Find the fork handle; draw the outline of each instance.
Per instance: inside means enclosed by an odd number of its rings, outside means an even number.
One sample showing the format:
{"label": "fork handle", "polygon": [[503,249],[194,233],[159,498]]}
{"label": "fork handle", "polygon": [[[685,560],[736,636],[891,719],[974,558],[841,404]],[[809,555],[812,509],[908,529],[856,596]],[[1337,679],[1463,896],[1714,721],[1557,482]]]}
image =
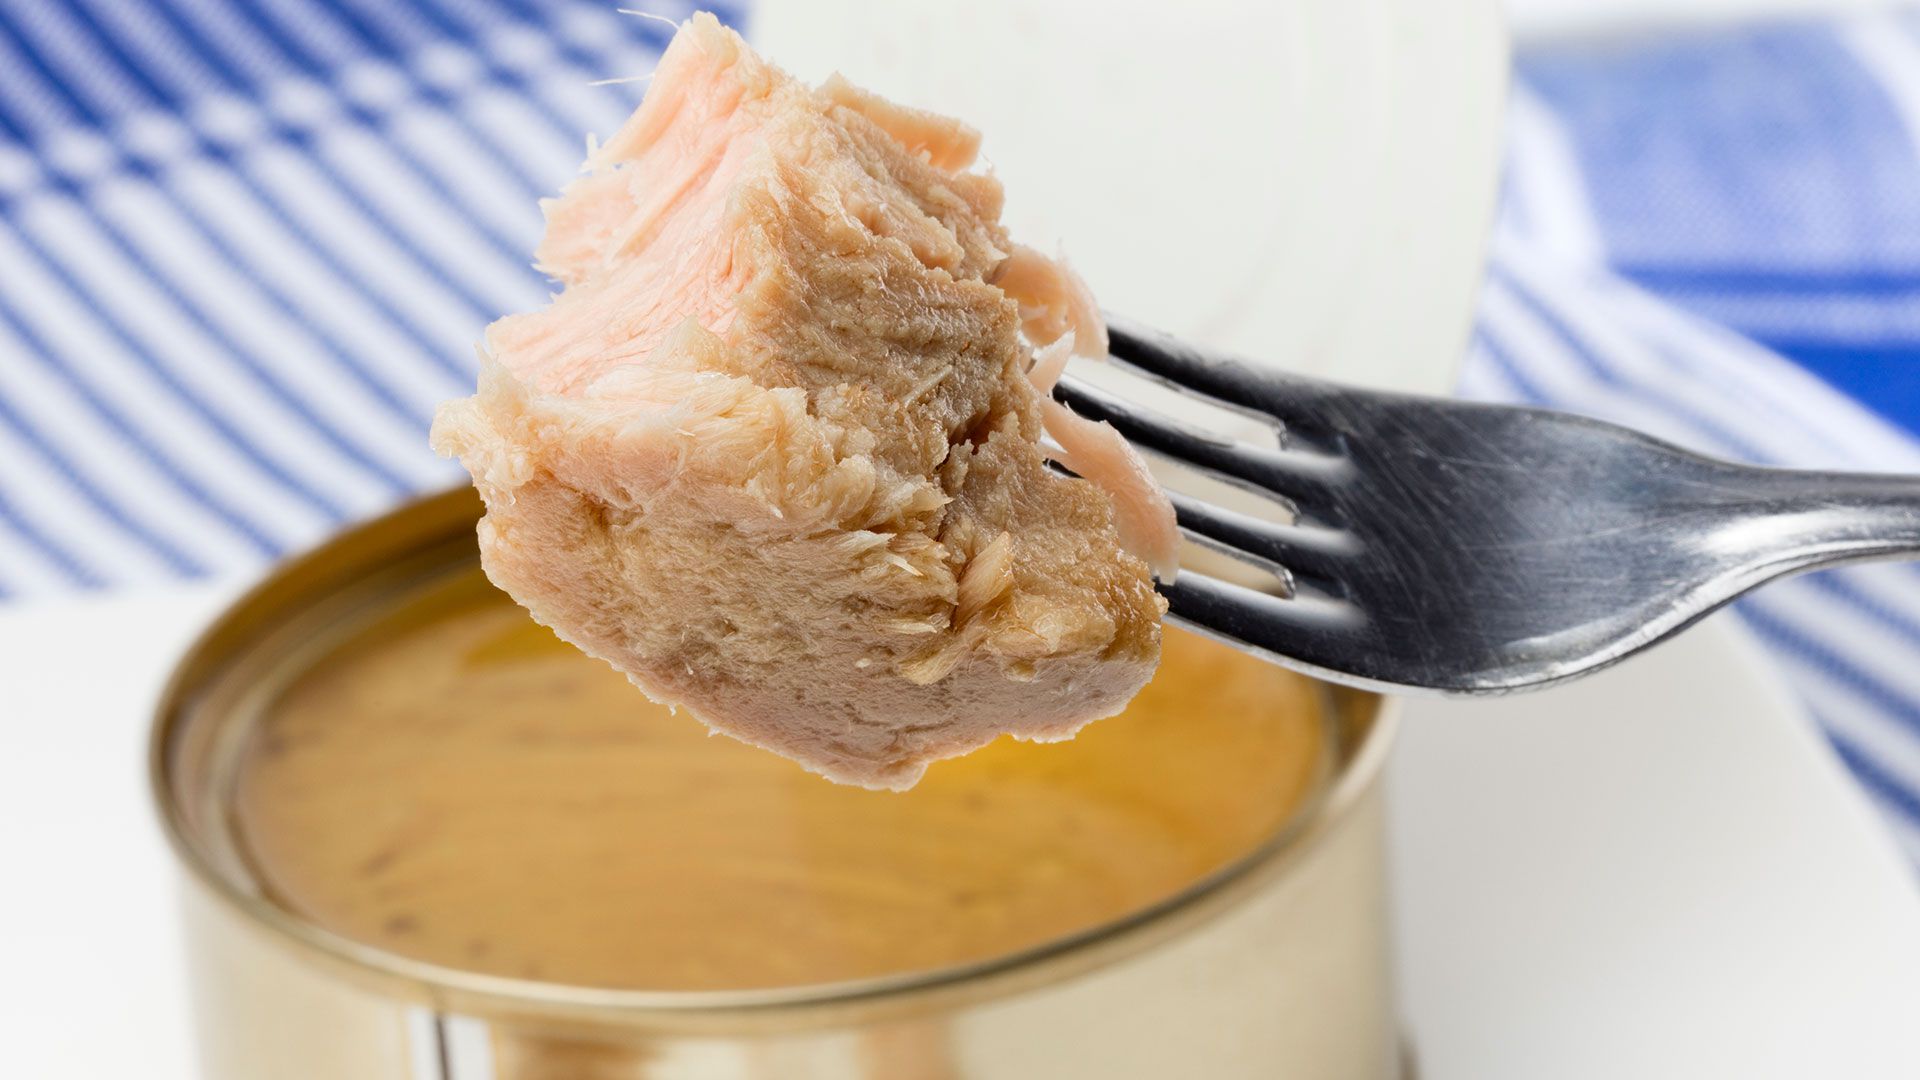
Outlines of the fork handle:
{"label": "fork handle", "polygon": [[1767,575],[1870,560],[1920,556],[1920,476],[1747,468],[1736,485],[1746,512],[1719,530],[1709,543],[1728,544],[1750,556],[1755,570]]}

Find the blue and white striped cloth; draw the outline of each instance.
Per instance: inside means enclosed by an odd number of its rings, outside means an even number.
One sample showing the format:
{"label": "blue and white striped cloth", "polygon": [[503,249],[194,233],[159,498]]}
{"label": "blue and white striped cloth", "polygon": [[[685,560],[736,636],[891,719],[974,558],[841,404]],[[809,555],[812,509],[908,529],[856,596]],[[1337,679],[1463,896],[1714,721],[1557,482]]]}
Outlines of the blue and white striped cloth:
{"label": "blue and white striped cloth", "polygon": [[[1907,11],[1835,22],[1781,24],[1671,38],[1541,48],[1522,55],[1511,110],[1507,193],[1462,392],[1472,397],[1545,404],[1611,419],[1728,458],[1785,466],[1920,472],[1920,13]],[[1887,565],[1811,575],[1762,590],[1735,608],[1766,644],[1911,857],[1920,862],[1920,565]]]}
{"label": "blue and white striped cloth", "polygon": [[433,405],[471,385],[475,335],[494,314],[543,302],[550,285],[528,266],[541,223],[535,200],[570,179],[588,130],[610,132],[639,99],[639,86],[593,82],[651,69],[671,27],[581,0],[177,0],[150,5],[108,0],[0,0],[0,468],[0,597],[198,576],[268,559],[418,489],[447,484],[458,472],[423,447]]}
{"label": "blue and white striped cloth", "polygon": [[[667,28],[589,0],[0,0],[0,601],[201,576],[253,566],[458,473],[423,447],[431,408],[471,384],[471,344],[491,315],[539,303],[549,286],[526,265],[540,225],[534,201],[568,179],[585,131],[609,131],[638,99],[638,86],[594,81],[651,69]],[[1920,20],[1896,15],[1533,50],[1523,56],[1512,109],[1508,194],[1463,392],[1485,398],[1538,402],[1609,417],[1714,453],[1771,464],[1920,471]],[[1741,605],[1911,855],[1920,860],[1920,569],[1895,566],[1824,574],[1771,588]],[[678,19],[690,7],[654,2],[650,9]],[[701,4],[736,20],[740,3]]]}

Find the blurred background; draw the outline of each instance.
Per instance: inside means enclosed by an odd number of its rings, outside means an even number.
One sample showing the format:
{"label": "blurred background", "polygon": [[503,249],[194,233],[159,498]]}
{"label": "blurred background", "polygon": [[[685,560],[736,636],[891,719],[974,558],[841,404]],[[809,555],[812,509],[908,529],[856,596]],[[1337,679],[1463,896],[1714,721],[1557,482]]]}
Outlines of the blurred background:
{"label": "blurred background", "polygon": [[1808,16],[1825,16],[1890,9],[1899,6],[1898,0],[1506,0],[1505,5],[1515,30],[1525,41],[1566,34],[1601,34],[1614,31],[1660,31],[1680,27]]}

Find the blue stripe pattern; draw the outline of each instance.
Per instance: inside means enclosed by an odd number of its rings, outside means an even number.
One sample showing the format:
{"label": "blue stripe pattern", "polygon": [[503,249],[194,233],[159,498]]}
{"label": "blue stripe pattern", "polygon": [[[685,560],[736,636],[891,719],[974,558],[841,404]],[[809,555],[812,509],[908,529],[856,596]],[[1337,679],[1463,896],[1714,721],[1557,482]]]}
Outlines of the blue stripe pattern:
{"label": "blue stripe pattern", "polygon": [[[142,6],[105,0],[0,0],[0,262],[0,455],[0,596],[10,599],[234,571],[273,557],[457,474],[423,445],[433,406],[471,385],[473,341],[497,313],[539,302],[550,285],[527,264],[540,226],[536,202],[570,178],[586,131],[610,133],[638,101],[640,85],[593,82],[649,72],[666,38],[663,26],[588,0],[417,0],[186,0]],[[669,19],[685,17],[691,4],[648,4]]]}
{"label": "blue stripe pattern", "polygon": [[[1547,405],[1623,422],[1713,454],[1771,465],[1920,472],[1920,15],[1897,12],[1827,21],[1770,24],[1651,39],[1561,43],[1527,52],[1518,63],[1505,205],[1462,391],[1472,397]],[[1781,583],[1736,605],[1911,859],[1920,858],[1920,569],[1900,564],[1829,572]]]}
{"label": "blue stripe pattern", "polygon": [[[649,72],[668,36],[661,23],[618,15],[611,0],[318,0],[0,0],[0,291],[0,602],[201,576],[254,566],[458,473],[423,445],[433,405],[471,385],[473,343],[492,316],[538,302],[550,287],[527,263],[541,223],[534,203],[570,178],[586,131],[608,134],[637,102],[641,85],[593,82]],[[1505,204],[1462,392],[1604,415],[1717,454],[1777,465],[1920,470],[1920,15],[1910,13],[1534,48],[1518,64]],[[1920,851],[1920,568],[1891,565],[1819,575],[1769,589],[1738,606],[1908,852]],[[652,0],[647,9],[677,20],[693,9],[685,0]],[[706,5],[738,24],[741,3]]]}

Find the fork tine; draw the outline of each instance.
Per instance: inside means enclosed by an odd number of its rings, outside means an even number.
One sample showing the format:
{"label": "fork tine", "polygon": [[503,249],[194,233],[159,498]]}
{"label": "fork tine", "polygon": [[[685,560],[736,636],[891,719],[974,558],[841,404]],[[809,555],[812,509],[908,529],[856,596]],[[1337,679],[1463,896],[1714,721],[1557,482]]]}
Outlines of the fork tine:
{"label": "fork tine", "polygon": [[1319,597],[1285,598],[1194,572],[1184,572],[1172,583],[1159,586],[1169,605],[1168,618],[1208,636],[1257,651],[1289,667],[1313,669],[1351,649],[1351,641],[1367,622],[1359,609],[1343,601]]}
{"label": "fork tine", "polygon": [[1320,526],[1285,525],[1267,521],[1253,515],[1207,503],[1171,489],[1167,494],[1174,507],[1179,524],[1192,538],[1227,555],[1251,561],[1277,574],[1290,585],[1297,577],[1327,592],[1341,593],[1341,581],[1358,546],[1348,534]]}
{"label": "fork tine", "polygon": [[1319,403],[1327,388],[1309,380],[1257,366],[1230,355],[1207,351],[1160,331],[1106,312],[1110,357],[1122,365],[1177,391],[1199,396],[1271,423],[1277,421],[1287,433],[1324,438],[1327,434]]}
{"label": "fork tine", "polygon": [[1193,428],[1066,375],[1056,384],[1053,395],[1082,417],[1110,423],[1132,443],[1266,497],[1282,496],[1296,504],[1326,503],[1325,493],[1352,469],[1343,458],[1297,450],[1276,450],[1248,445]]}
{"label": "fork tine", "polygon": [[1109,335],[1109,354],[1115,361],[1180,390],[1197,393],[1229,405],[1259,412],[1264,404],[1259,389],[1260,374],[1244,362],[1209,354],[1164,332],[1111,313],[1104,313]]}

